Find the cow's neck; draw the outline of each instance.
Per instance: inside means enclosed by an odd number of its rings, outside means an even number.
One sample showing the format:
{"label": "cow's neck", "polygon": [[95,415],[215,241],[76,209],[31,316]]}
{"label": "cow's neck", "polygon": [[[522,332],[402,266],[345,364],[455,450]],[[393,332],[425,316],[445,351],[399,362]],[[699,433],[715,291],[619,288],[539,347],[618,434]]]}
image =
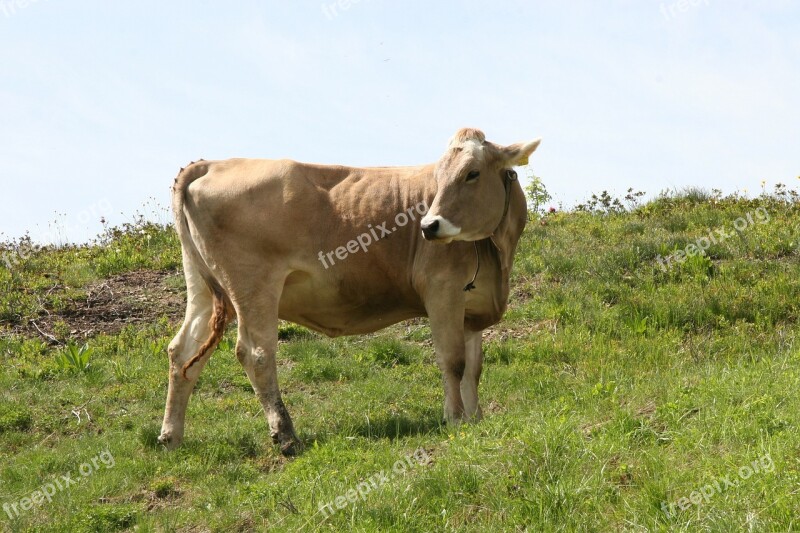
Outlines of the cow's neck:
{"label": "cow's neck", "polygon": [[[508,214],[511,197],[511,189],[513,184],[518,178],[516,171],[507,168],[504,172],[504,181],[503,179],[505,193],[504,208],[503,214],[498,225],[493,234],[497,233],[503,225]],[[477,241],[474,244],[476,264],[475,272],[470,282],[466,284],[463,290],[468,292],[476,288],[475,283],[480,271],[480,256]],[[510,266],[505,265],[506,261],[498,255],[498,263],[500,267],[501,276],[508,276],[508,271]],[[491,248],[498,254],[503,254],[502,250],[492,238],[489,238],[492,244]],[[508,290],[506,277],[505,289]]]}

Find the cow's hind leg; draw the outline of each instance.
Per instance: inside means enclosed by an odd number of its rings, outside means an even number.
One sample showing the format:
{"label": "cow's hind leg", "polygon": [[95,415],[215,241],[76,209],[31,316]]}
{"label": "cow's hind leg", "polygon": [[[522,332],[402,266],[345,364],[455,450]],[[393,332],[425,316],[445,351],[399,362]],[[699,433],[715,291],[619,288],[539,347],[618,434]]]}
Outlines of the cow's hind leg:
{"label": "cow's hind leg", "polygon": [[184,322],[178,333],[170,343],[168,349],[170,362],[169,377],[169,385],[164,417],[159,442],[171,449],[177,447],[183,439],[186,410],[191,394],[208,357],[199,360],[187,370],[185,377],[182,370],[185,364],[195,356],[212,333],[210,321],[213,313],[213,304],[212,293],[195,268],[190,263],[184,262],[187,287],[187,308]]}
{"label": "cow's hind leg", "polygon": [[254,297],[248,301],[247,306],[237,310],[238,318],[238,339],[236,349],[237,357],[247,373],[253,388],[263,407],[268,421],[273,442],[279,445],[283,455],[294,455],[302,449],[302,443],[296,435],[291,418],[282,400],[278,384],[276,358],[278,335],[278,309],[282,281],[269,288],[253,288]]}

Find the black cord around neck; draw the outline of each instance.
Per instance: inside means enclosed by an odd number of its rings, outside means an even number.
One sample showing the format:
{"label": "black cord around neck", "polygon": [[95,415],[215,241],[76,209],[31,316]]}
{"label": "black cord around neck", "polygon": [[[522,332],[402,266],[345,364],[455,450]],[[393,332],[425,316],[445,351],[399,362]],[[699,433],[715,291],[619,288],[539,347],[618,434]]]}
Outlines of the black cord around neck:
{"label": "black cord around neck", "polygon": [[473,241],[476,257],[476,270],[474,275],[471,281],[462,289],[466,292],[468,292],[475,288],[474,283],[478,275],[480,267],[480,261],[479,254],[477,246],[477,241]]}

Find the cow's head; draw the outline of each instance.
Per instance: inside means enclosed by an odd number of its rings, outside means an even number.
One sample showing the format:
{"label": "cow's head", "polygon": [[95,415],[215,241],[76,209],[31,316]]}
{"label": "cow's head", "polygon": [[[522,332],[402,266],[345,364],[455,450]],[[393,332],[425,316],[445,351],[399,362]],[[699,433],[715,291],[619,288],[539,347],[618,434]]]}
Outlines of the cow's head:
{"label": "cow's head", "polygon": [[434,176],[437,181],[437,192],[431,206],[421,223],[424,239],[446,243],[454,240],[475,241],[491,236],[502,220],[506,205],[506,180],[511,167],[526,164],[529,156],[539,145],[540,139],[530,142],[501,146],[485,141],[485,135],[479,130],[467,128],[458,131],[451,140],[445,153],[435,166]]}

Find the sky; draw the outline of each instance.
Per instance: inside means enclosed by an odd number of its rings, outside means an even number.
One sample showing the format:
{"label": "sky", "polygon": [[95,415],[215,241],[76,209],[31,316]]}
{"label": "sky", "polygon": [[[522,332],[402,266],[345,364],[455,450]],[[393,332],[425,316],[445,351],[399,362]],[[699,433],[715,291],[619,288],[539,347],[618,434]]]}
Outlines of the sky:
{"label": "sky", "polygon": [[361,166],[414,165],[437,161],[454,131],[465,126],[481,128],[489,140],[502,144],[544,138],[521,176],[538,175],[554,197],[553,205],[568,208],[604,189],[621,196],[630,187],[655,195],[661,191],[691,187],[760,193],[762,180],[800,188],[800,2],[785,0],[446,1],[326,0],[213,2],[201,0],[114,2],[94,0],[0,0],[0,241],[29,233],[36,242],[85,241],[101,232],[101,218],[113,225],[133,221],[138,213],[168,223],[169,188],[180,167],[193,160],[237,157],[288,158],[300,161]]}

